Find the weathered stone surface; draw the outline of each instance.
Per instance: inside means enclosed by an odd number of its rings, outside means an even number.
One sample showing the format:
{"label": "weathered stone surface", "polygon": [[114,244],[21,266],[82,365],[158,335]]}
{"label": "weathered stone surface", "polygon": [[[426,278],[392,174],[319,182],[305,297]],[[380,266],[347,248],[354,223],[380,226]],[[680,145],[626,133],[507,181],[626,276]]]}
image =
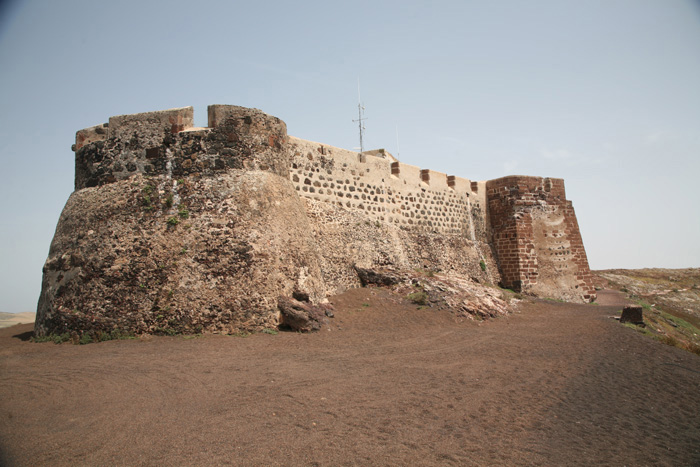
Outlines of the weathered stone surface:
{"label": "weathered stone surface", "polygon": [[282,121],[259,110],[240,107],[215,105],[209,107],[210,119],[216,122],[216,126],[209,128],[192,128],[192,107],[114,117],[110,118],[106,139],[96,140],[94,127],[79,131],[76,136],[76,165],[75,190],[111,183],[129,178],[137,172],[153,176],[165,176],[178,178],[190,175],[215,175],[233,169],[257,170],[268,171],[287,178],[289,170],[286,125]]}
{"label": "weathered stone surface", "polygon": [[490,224],[493,232],[493,245],[502,279],[501,284],[507,288],[535,295],[562,299],[570,301],[589,302],[595,300],[596,295],[575,213],[571,202],[566,199],[563,179],[522,176],[509,176],[486,182],[488,195]]}
{"label": "weathered stone surface", "polygon": [[638,305],[628,305],[623,308],[622,313],[620,318],[620,322],[623,323],[629,322],[635,324],[644,324],[643,315],[643,308]]}
{"label": "weathered stone surface", "polygon": [[447,309],[459,316],[477,320],[495,317],[509,313],[510,308],[498,290],[465,278],[461,275],[452,273],[436,273],[432,271],[423,272],[382,268],[376,270],[363,269],[357,273],[376,280],[367,284],[387,287],[415,302],[418,295],[421,299],[419,305]]}
{"label": "weathered stone surface", "polygon": [[287,180],[267,172],[230,171],[215,178],[188,179],[178,184],[164,178],[148,178],[138,175],[130,179],[74,192],[62,213],[46,264],[36,323],[37,333],[59,333],[71,330],[103,330],[122,329],[137,333],[220,332],[252,331],[278,326],[277,297],[299,291],[317,302],[325,299],[326,291],[321,276],[318,253],[303,206]]}
{"label": "weathered stone surface", "polygon": [[399,276],[392,272],[377,271],[358,267],[359,266],[354,266],[354,268],[357,273],[363,288],[369,285],[386,286],[390,286],[398,284],[401,280]]}
{"label": "weathered stone surface", "polygon": [[281,328],[299,332],[304,332],[317,331],[321,329],[322,325],[326,323],[326,315],[332,317],[332,313],[330,305],[321,305],[317,306],[309,303],[302,302],[292,298],[282,296],[278,298],[278,307],[280,311],[280,326]]}
{"label": "weathered stone surface", "polygon": [[[402,228],[398,225],[384,222],[369,222],[361,212],[318,200],[306,199],[307,210],[315,238],[321,250],[323,279],[333,293],[341,293],[345,289],[362,286],[356,268],[376,270],[429,270],[454,273],[477,278],[484,283],[496,283],[500,279],[488,244],[470,240],[461,235],[449,235]],[[484,256],[488,265],[487,270],[482,270],[479,263]]]}

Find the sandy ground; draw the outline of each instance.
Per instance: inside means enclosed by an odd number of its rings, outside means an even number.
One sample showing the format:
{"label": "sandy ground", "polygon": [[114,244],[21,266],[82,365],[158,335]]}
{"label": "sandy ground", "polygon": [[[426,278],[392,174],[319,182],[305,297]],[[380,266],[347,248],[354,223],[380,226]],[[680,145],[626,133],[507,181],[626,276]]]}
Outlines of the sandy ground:
{"label": "sandy ground", "polygon": [[700,357],[643,337],[608,317],[621,307],[619,294],[602,292],[599,305],[575,305],[544,301],[522,304],[520,313],[483,323],[457,322],[449,313],[409,306],[381,290],[360,289],[336,298],[337,312],[331,330],[309,335],[289,333],[243,337],[209,336],[193,339],[163,337],[77,346],[26,342],[31,326],[23,325],[0,330],[0,456],[2,465],[600,465],[700,465]]}
{"label": "sandy ground", "polygon": [[0,312],[0,328],[3,328],[20,324],[24,324],[33,323],[35,320],[35,313],[31,312],[14,313],[10,313]]}

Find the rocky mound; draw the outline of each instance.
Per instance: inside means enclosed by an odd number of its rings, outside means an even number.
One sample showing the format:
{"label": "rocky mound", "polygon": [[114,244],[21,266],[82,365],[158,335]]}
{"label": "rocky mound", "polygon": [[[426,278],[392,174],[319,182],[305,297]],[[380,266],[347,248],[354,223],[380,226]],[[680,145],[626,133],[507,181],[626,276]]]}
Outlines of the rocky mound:
{"label": "rocky mound", "polygon": [[476,320],[481,320],[507,314],[511,311],[502,291],[481,284],[457,274],[443,273],[436,273],[432,271],[410,271],[387,268],[375,270],[356,267],[357,272],[363,286],[373,286],[386,287],[401,295],[405,296],[418,306],[431,307],[448,310],[456,315]]}

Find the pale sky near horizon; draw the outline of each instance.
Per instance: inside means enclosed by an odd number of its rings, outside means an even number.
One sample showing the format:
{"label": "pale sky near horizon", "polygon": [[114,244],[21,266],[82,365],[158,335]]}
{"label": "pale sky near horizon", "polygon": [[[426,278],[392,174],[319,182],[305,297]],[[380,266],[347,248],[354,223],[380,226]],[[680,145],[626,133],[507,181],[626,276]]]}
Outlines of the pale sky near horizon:
{"label": "pale sky near horizon", "polygon": [[206,105],[231,104],[258,108],[285,121],[291,135],[349,149],[359,146],[356,123],[358,77],[367,114],[365,148],[382,147],[397,155],[397,127],[402,162],[478,181],[514,174],[564,177],[568,199],[573,200],[591,268],[700,267],[700,2],[688,0],[372,1],[181,1],[20,0],[0,2],[0,154],[2,164],[0,240],[0,312],[35,311],[40,290],[41,271],[60,212],[73,189],[74,155],[70,148],[77,130],[107,121],[110,116],[193,105],[197,125],[206,126]]}

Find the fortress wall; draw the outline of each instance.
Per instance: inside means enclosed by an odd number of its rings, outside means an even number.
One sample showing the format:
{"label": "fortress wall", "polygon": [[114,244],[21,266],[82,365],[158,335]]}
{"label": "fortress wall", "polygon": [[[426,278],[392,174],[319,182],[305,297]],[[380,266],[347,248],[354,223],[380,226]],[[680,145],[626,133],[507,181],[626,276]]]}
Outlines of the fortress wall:
{"label": "fortress wall", "polygon": [[585,252],[572,204],[565,197],[564,181],[559,179],[519,176],[510,176],[486,182],[490,217],[493,230],[493,242],[504,286],[515,290],[529,292],[542,296],[554,296],[581,301],[591,301],[595,299],[595,293]]}
{"label": "fortress wall", "polygon": [[483,283],[496,283],[541,296],[588,302],[596,297],[572,203],[566,200],[563,179],[514,176],[481,183],[400,162],[383,149],[359,153],[287,136],[286,123],[257,109],[216,105],[208,108],[209,128],[194,128],[192,107],[112,117],[108,123],[77,131],[75,190],[62,212],[45,267],[36,325],[38,333],[123,329],[135,332],[227,332],[274,327],[279,323],[278,297],[300,293],[315,303],[346,288],[360,285],[354,266],[445,271]]}
{"label": "fortress wall", "polygon": [[175,134],[186,129],[194,127],[193,120],[193,107],[179,108],[135,114],[123,115],[110,117],[108,128],[108,138],[131,139],[135,137],[142,142],[140,144],[154,143],[159,144],[166,133]]}
{"label": "fortress wall", "polygon": [[288,136],[284,121],[255,109],[223,105],[213,105],[208,108],[209,128],[193,128],[193,107],[111,117],[108,124],[81,130],[76,134],[76,189],[100,185],[125,179],[139,173],[177,178],[194,174],[211,175],[233,169],[262,170],[272,172],[290,179],[301,196],[360,211],[372,221],[387,223],[417,232],[455,235],[486,243],[489,239],[484,192],[474,191],[478,182],[398,162],[394,157],[382,150],[362,154]]}
{"label": "fortress wall", "polygon": [[[568,247],[570,254],[566,261],[570,262],[569,268],[579,285],[580,293],[585,301],[593,301],[596,297],[595,287],[593,282],[593,278],[590,272],[584,245],[573,206],[571,201],[567,201],[566,205],[562,206],[563,224],[557,227],[556,233],[552,232],[552,235],[546,235],[544,241],[539,242],[539,238],[536,235],[536,241],[538,241],[538,250],[543,257],[547,256],[552,259],[561,259],[557,257],[555,253],[565,255],[564,247]],[[568,245],[560,245],[557,249],[553,248],[548,244],[558,237],[565,237],[568,241]],[[546,230],[549,226],[544,224],[542,230],[543,234],[547,234]],[[563,234],[558,230],[563,227]]]}
{"label": "fortress wall", "polygon": [[257,110],[236,106],[213,105],[209,107],[210,128],[193,128],[193,107],[111,117],[108,124],[77,131],[75,148],[76,155],[75,189],[93,187],[125,179],[139,173],[151,176],[160,175],[179,177],[194,174],[211,175],[234,169],[264,170],[287,178],[289,170],[289,157],[285,150],[287,142],[286,125],[279,119]]}
{"label": "fortress wall", "polygon": [[93,142],[106,140],[108,136],[108,123],[105,123],[77,131],[75,144],[72,149],[76,151],[84,146]]}
{"label": "fortress wall", "polygon": [[73,150],[77,151],[89,143],[106,140],[109,138],[126,139],[134,146],[160,145],[165,134],[174,134],[193,127],[193,107],[185,107],[159,111],[123,115],[110,117],[107,123],[76,131],[76,141]]}
{"label": "fortress wall", "polygon": [[384,157],[350,151],[296,138],[289,137],[289,149],[292,155],[290,174],[290,179],[300,195],[307,198],[330,203],[349,209],[361,211],[372,220],[393,225],[410,231],[460,236],[467,239],[487,242],[488,221],[485,215],[485,197],[472,192],[473,181],[397,162],[390,154],[376,151]]}
{"label": "fortress wall", "polygon": [[[304,199],[325,263],[324,270],[339,269],[325,278],[329,284],[350,283],[356,279],[352,270],[352,260],[369,267],[388,264],[456,271],[494,284],[500,279],[506,286],[543,295],[558,296],[552,289],[559,283],[576,298],[591,297],[587,262],[571,203],[566,200],[563,180],[513,176],[487,182],[479,182],[399,162],[383,149],[359,153],[289,136],[284,121],[257,110],[237,106],[213,105],[208,108],[209,128],[194,128],[192,107],[113,117],[105,124],[81,130],[76,134],[76,190],[117,182],[139,174],[159,178],[157,190],[165,196],[172,191],[174,203],[178,200],[176,181],[193,176],[217,177],[235,171],[261,171],[273,173],[290,181],[294,191]],[[333,257],[325,250],[355,245],[339,257]],[[358,232],[359,225],[370,228],[362,236]],[[486,261],[487,271],[479,269],[480,260]],[[323,239],[334,237],[335,243]]]}

